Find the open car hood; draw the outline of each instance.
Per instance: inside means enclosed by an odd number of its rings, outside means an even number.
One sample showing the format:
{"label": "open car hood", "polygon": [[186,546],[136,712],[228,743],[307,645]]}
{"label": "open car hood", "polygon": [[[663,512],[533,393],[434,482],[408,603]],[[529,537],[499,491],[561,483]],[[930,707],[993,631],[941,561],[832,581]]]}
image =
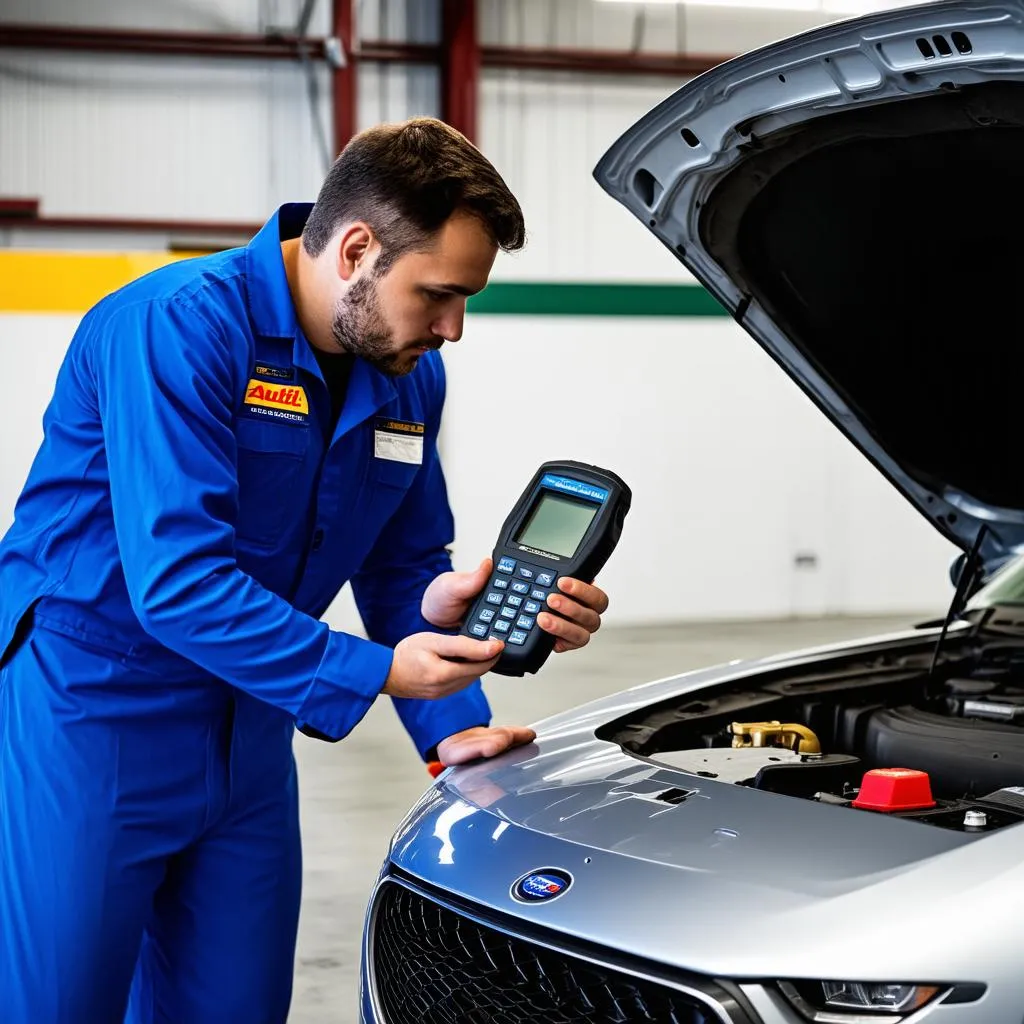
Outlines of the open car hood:
{"label": "open car hood", "polygon": [[967,550],[984,524],[989,526],[980,554],[989,573],[1024,547],[1024,475],[1017,462],[1024,356],[1018,297],[1024,289],[1024,2],[950,2],[907,8],[830,25],[727,62],[682,87],[627,131],[602,158],[594,172],[599,185],[641,219],[848,437],[947,538]]}

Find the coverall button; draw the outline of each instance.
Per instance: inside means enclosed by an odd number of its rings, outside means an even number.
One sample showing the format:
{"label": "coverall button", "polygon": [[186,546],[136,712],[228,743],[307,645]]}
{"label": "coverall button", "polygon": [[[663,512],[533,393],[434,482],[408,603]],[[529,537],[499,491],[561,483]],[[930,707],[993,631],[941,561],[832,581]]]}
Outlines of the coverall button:
{"label": "coverall button", "polygon": [[323,543],[324,537],[324,530],[320,528],[317,528],[314,533],[312,539],[311,549],[315,551],[319,550]]}

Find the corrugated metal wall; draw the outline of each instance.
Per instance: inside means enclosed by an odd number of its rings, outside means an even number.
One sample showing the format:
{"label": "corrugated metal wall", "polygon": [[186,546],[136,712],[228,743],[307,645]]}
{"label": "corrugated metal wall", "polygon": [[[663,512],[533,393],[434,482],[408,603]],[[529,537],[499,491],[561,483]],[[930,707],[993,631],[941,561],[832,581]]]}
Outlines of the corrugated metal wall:
{"label": "corrugated metal wall", "polygon": [[[319,136],[331,138],[329,73],[322,63],[314,67],[317,106],[313,107],[306,68],[286,62],[0,51],[0,195],[40,196],[45,214],[258,221],[283,201],[314,197],[325,169]],[[128,5],[102,0],[83,5],[69,0],[6,0],[0,20],[90,27],[260,33],[272,28],[293,32],[302,6],[300,0],[212,0]],[[438,73],[435,67],[361,65],[358,80],[358,126],[420,114],[439,114]],[[366,38],[438,42],[440,0],[375,0],[358,5],[360,31]],[[329,34],[329,3],[318,0],[309,30],[314,36]]]}
{"label": "corrugated metal wall", "polygon": [[[301,66],[285,63],[0,51],[0,193],[42,197],[45,213],[257,221],[283,200],[314,194],[324,170],[322,139],[330,136],[329,75],[321,65],[314,71],[318,107],[311,107],[309,78]],[[582,205],[576,201],[581,177],[588,179],[593,160],[623,126],[681,82],[494,71],[482,75],[481,144],[523,194],[538,244],[529,258],[507,268],[508,274],[564,272],[566,226],[585,223],[589,233],[616,232],[617,212],[586,191]],[[489,44],[733,53],[816,23],[822,17],[788,11],[771,15],[679,5],[602,4],[589,0],[480,0],[480,36]],[[295,29],[303,0],[200,0],[122,4],[114,0],[5,0],[0,20],[81,26],[252,33]],[[439,75],[436,67],[368,65],[359,66],[358,125],[439,112]],[[361,38],[437,43],[441,0],[363,0],[357,6]],[[329,3],[318,0],[309,29],[316,36],[330,32]],[[664,265],[650,253],[636,264],[636,276],[661,275]],[[577,268],[600,274],[600,265]]]}
{"label": "corrugated metal wall", "polygon": [[736,54],[823,23],[830,17],[815,11],[761,11],[749,8],[693,4],[651,3],[643,4],[603,3],[592,0],[479,0],[481,42],[488,44],[571,47],[649,52],[687,51],[693,53]]}

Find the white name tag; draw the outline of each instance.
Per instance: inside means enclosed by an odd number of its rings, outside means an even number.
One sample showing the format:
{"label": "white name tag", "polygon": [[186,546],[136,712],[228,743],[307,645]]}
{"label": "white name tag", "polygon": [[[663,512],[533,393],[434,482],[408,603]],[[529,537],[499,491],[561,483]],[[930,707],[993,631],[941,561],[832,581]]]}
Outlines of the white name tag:
{"label": "white name tag", "polygon": [[424,441],[424,424],[403,421],[378,419],[374,436],[374,457],[408,464],[421,465],[423,461]]}

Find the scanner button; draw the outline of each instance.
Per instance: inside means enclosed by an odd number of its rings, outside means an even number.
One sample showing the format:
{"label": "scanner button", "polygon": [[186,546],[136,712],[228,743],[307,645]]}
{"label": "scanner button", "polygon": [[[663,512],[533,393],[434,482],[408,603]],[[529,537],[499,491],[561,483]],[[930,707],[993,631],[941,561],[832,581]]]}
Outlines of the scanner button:
{"label": "scanner button", "polygon": [[532,629],[535,623],[535,619],[533,617],[525,615],[521,615],[516,622],[516,626],[523,630],[528,630]]}
{"label": "scanner button", "polygon": [[514,572],[516,565],[516,560],[511,558],[504,557],[499,560],[497,568],[498,573],[511,574]]}
{"label": "scanner button", "polygon": [[518,575],[522,578],[528,580],[533,580],[535,575],[534,570],[525,566],[519,566]]}
{"label": "scanner button", "polygon": [[511,628],[511,623],[505,620],[498,619],[493,625],[493,628],[496,633],[507,633]]}
{"label": "scanner button", "polygon": [[512,631],[509,637],[509,644],[520,645],[526,644],[527,634],[521,630]]}
{"label": "scanner button", "polygon": [[540,586],[549,587],[553,585],[554,581],[554,573],[542,572],[537,574],[536,581]]}
{"label": "scanner button", "polygon": [[478,616],[478,620],[482,622],[490,622],[494,619],[496,612],[494,608],[486,608],[481,610]]}
{"label": "scanner button", "polygon": [[491,584],[492,588],[499,590],[504,590],[508,589],[509,583],[508,579],[504,578],[495,578]]}
{"label": "scanner button", "polygon": [[503,600],[503,595],[498,592],[489,592],[486,598],[486,603],[494,605],[500,605]]}
{"label": "scanner button", "polygon": [[485,623],[475,623],[471,628],[471,632],[474,636],[483,638],[487,636],[489,629]]}
{"label": "scanner button", "polygon": [[509,595],[506,599],[506,605],[513,608],[517,608],[523,603],[523,598],[516,595]]}
{"label": "scanner button", "polygon": [[512,583],[511,590],[517,594],[526,594],[530,592],[530,587],[528,583],[520,581],[515,581]]}
{"label": "scanner button", "polygon": [[510,607],[502,607],[500,614],[503,619],[514,619],[518,613],[517,609]]}
{"label": "scanner button", "polygon": [[540,612],[542,605],[538,602],[534,600],[525,602],[523,609],[527,614],[535,615]]}

